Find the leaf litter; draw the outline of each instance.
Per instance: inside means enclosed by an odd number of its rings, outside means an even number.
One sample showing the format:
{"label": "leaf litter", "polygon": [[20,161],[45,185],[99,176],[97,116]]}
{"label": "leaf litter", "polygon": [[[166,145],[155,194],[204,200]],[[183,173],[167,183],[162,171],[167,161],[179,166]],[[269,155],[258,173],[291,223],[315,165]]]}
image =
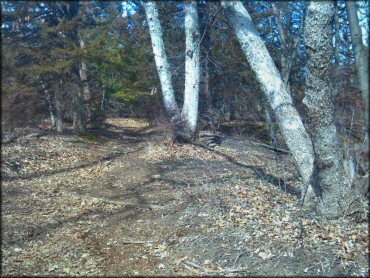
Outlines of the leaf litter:
{"label": "leaf litter", "polygon": [[[193,145],[171,144],[160,137],[143,132],[148,126],[148,122],[132,119],[109,119],[109,129],[122,137],[111,137],[99,134],[88,138],[72,135],[49,135],[2,145],[2,230],[3,234],[2,255],[2,274],[7,275],[179,275],[253,276],[258,275],[332,275],[366,276],[368,272],[368,227],[366,221],[357,221],[349,217],[328,221],[321,220],[315,213],[301,210],[298,197],[286,188],[297,189],[300,181],[290,155],[277,155],[254,144],[249,140],[226,138],[222,144],[212,149],[206,149]],[[141,140],[119,139],[127,135]]]}

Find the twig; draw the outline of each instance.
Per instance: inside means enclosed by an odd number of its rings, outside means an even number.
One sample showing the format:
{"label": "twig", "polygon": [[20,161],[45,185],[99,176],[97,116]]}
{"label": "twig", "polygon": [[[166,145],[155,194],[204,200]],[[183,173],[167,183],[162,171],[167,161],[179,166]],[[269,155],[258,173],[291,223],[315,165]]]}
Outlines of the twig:
{"label": "twig", "polygon": [[269,149],[270,149],[281,152],[289,154],[290,154],[292,153],[288,150],[283,149],[269,145],[262,143],[253,143],[260,146],[265,147]]}
{"label": "twig", "polygon": [[214,271],[214,273],[232,273],[239,272],[243,272],[247,271],[251,269],[250,267],[246,268],[232,269],[231,269],[219,271]]}
{"label": "twig", "polygon": [[234,262],[233,266],[235,267],[237,263],[241,256],[247,253],[248,253],[248,251],[244,251],[239,254]]}
{"label": "twig", "polygon": [[109,200],[105,198],[101,198],[90,196],[84,196],[87,197],[93,198],[99,201],[110,203],[114,204],[127,205],[132,205],[132,204],[125,202],[117,201]]}
{"label": "twig", "polygon": [[359,198],[358,194],[354,194],[353,198],[352,199],[349,203],[348,205],[342,214],[342,216],[345,216],[343,217],[347,216],[347,212],[350,207],[355,200]]}
{"label": "twig", "polygon": [[144,244],[151,243],[155,242],[151,240],[149,241],[125,241],[121,243],[123,244]]}
{"label": "twig", "polygon": [[185,263],[185,264],[194,268],[202,270],[204,273],[208,274],[208,271],[204,268],[194,263],[187,261],[183,263]]}

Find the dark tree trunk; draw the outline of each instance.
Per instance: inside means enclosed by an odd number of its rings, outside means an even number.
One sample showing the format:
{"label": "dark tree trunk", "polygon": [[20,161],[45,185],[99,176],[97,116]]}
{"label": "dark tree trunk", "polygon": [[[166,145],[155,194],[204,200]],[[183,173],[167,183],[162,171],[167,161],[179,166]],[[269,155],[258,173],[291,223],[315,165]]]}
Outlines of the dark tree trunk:
{"label": "dark tree trunk", "polygon": [[321,201],[319,207],[322,213],[329,218],[335,218],[341,215],[348,205],[350,195],[350,184],[345,174],[341,152],[341,146],[337,136],[337,133],[334,121],[334,107],[332,97],[332,91],[330,78],[331,66],[331,60],[333,57],[333,50],[332,41],[333,33],[331,24],[334,18],[334,1],[311,1],[308,8],[305,23],[305,40],[307,47],[309,57],[305,96],[303,102],[308,109],[308,114],[311,119],[310,127],[312,132],[315,157],[315,180],[320,188]]}
{"label": "dark tree trunk", "polygon": [[202,37],[201,48],[201,57],[203,57],[202,76],[203,74],[204,94],[206,103],[205,111],[212,108],[212,103],[211,80],[211,66],[209,62],[209,59],[211,47],[210,29],[211,29],[210,23],[209,8],[210,2],[198,3],[200,33]]}
{"label": "dark tree trunk", "polygon": [[58,133],[63,133],[63,119],[62,100],[62,94],[58,83],[56,83],[55,86],[55,99],[56,117],[56,128]]}
{"label": "dark tree trunk", "polygon": [[85,134],[86,132],[85,107],[83,89],[82,85],[80,83],[80,86],[73,86],[77,89],[76,90],[72,92],[73,96],[73,129],[74,133],[79,134]]}

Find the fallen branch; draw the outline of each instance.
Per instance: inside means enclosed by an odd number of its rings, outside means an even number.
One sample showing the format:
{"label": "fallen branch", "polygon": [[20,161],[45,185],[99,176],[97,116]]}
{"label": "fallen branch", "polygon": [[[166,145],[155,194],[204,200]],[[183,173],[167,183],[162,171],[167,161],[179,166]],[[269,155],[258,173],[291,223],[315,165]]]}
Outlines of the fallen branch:
{"label": "fallen branch", "polygon": [[194,268],[198,269],[202,271],[206,274],[213,274],[228,273],[243,272],[247,271],[251,269],[250,267],[246,268],[230,269],[220,270],[216,271],[212,270],[208,270],[194,263],[187,261],[183,263],[187,266],[190,266]]}
{"label": "fallen branch", "polygon": [[254,144],[270,149],[275,151],[282,152],[287,154],[291,154],[291,152],[289,150],[283,149],[269,145],[262,143],[254,143]]}
{"label": "fallen branch", "polygon": [[248,253],[248,251],[244,251],[240,253],[235,260],[233,266],[235,267],[238,261],[241,257],[242,255],[243,257],[243,255]]}
{"label": "fallen branch", "polygon": [[183,263],[186,263],[184,264],[190,266],[194,268],[199,269],[205,273],[206,274],[208,274],[208,270],[194,263],[187,261]]}
{"label": "fallen branch", "polygon": [[152,243],[155,241],[126,241],[122,242],[122,244],[143,244]]}
{"label": "fallen branch", "polygon": [[232,269],[228,269],[217,271],[213,271],[210,273],[228,273],[243,272],[247,271],[251,269],[250,267],[246,268]]}

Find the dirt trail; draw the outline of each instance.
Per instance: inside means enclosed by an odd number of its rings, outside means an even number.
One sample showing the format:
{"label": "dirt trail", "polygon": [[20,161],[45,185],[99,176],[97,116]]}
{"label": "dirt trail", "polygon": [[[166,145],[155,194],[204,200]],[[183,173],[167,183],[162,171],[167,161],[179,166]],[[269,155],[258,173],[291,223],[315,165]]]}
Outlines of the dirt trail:
{"label": "dirt trail", "polygon": [[367,223],[357,223],[349,219],[322,223],[313,212],[301,219],[297,195],[298,181],[291,157],[275,153],[258,146],[247,140],[225,139],[221,146],[210,150],[190,145],[172,145],[157,131],[151,131],[145,122],[127,119],[112,119],[105,132],[84,137],[48,135],[6,145],[2,152],[2,239],[2,275],[126,275],[233,275],[365,275],[367,271]]}

